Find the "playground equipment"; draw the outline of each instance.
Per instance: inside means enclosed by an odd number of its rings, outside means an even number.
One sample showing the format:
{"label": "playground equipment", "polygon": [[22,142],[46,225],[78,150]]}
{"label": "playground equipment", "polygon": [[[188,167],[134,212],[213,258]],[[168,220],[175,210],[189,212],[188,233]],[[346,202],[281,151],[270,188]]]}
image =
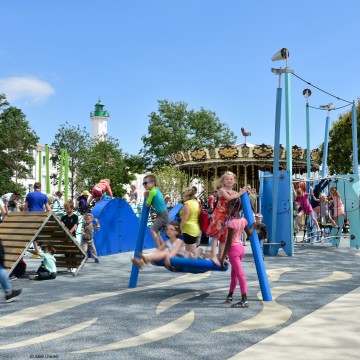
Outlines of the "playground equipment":
{"label": "playground equipment", "polygon": [[[258,277],[263,299],[265,301],[272,301],[272,298],[261,251],[258,236],[256,231],[254,231],[250,238],[253,255]],[[200,259],[195,259],[174,257],[170,259],[170,263],[174,270],[175,271],[197,273],[211,270],[218,271],[224,271],[221,267],[215,265],[211,260]],[[139,253],[142,253],[146,228],[146,224],[149,213],[149,209],[145,204],[146,200],[145,198],[139,227],[137,242],[135,250],[134,257],[139,258]],[[244,214],[248,222],[248,226],[251,227],[254,221],[250,202],[248,194],[244,193],[241,197]],[[129,288],[133,288],[137,287],[139,268],[133,263],[129,283]],[[158,265],[163,266],[164,262],[159,262]],[[178,212],[180,207],[176,211]]]}
{"label": "playground equipment", "polygon": [[[102,229],[94,234],[94,240],[98,255],[102,256],[120,253],[134,250],[136,243],[136,237],[139,227],[139,220],[130,205],[123,199],[116,198],[114,199],[105,199],[98,202],[92,210],[92,215],[99,220]],[[144,248],[154,248],[155,245],[150,234],[150,230],[146,227],[147,221],[146,217],[144,236]]]}
{"label": "playground equipment", "polygon": [[32,245],[35,240],[39,242],[43,245],[51,244],[55,246],[57,252],[55,256],[57,261],[57,268],[77,268],[73,275],[77,274],[87,260],[87,256],[80,246],[55,214],[51,212],[12,212],[0,226],[0,239],[5,250],[5,258],[4,267],[10,273]]}

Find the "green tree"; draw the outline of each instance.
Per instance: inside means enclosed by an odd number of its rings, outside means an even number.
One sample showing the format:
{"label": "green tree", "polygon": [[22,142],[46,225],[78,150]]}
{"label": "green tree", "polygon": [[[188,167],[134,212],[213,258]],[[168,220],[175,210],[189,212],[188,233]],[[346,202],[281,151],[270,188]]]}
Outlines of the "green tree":
{"label": "green tree", "polygon": [[148,135],[142,136],[143,146],[140,152],[148,169],[158,168],[169,164],[169,156],[173,153],[182,150],[198,147],[217,147],[223,145],[227,145],[234,144],[237,139],[236,135],[230,130],[227,124],[221,122],[214,112],[201,108],[200,111],[189,110],[187,104],[183,102],[172,103],[167,100],[160,100],[158,103],[158,112],[152,112],[149,117]]}
{"label": "green tree", "polygon": [[[338,120],[334,122],[329,132],[328,154],[327,165],[330,174],[342,174],[353,173],[353,159],[352,155],[353,151],[352,136],[352,111],[350,110],[344,114],[340,115]],[[359,100],[356,111],[357,121],[357,127],[358,143],[360,139],[360,102]],[[323,154],[324,144],[321,144],[319,148],[319,163],[321,163]],[[359,149],[357,149],[358,153],[359,158]]]}
{"label": "green tree", "polygon": [[186,187],[186,174],[175,167],[169,166],[165,166],[159,169],[154,169],[153,173],[157,180],[157,186],[165,197],[166,194],[170,195],[171,201],[177,201],[181,199],[181,194],[184,187]]}
{"label": "green tree", "polygon": [[[24,190],[23,186],[19,181],[30,176],[32,172],[32,167],[35,163],[33,152],[36,148],[37,143],[39,139],[35,132],[30,128],[29,123],[20,109],[10,106],[2,111],[0,115],[0,169],[1,181],[0,188],[8,192],[17,189]],[[4,96],[0,96],[0,106],[6,106],[8,102],[4,101]],[[15,178],[14,182],[11,178]],[[2,188],[7,187],[6,190]]]}
{"label": "green tree", "polygon": [[[55,135],[55,139],[51,146],[55,151],[55,155],[52,156],[52,160],[56,162],[59,165],[61,149],[67,149],[69,160],[69,186],[71,199],[74,199],[75,193],[81,186],[81,176],[79,170],[85,159],[85,153],[90,145],[90,136],[85,127],[81,129],[79,125],[73,126],[66,122],[65,124],[61,124],[60,127]],[[53,183],[58,184],[58,178],[53,178]]]}
{"label": "green tree", "polygon": [[94,139],[91,143],[90,148],[83,152],[84,161],[82,161],[79,168],[78,181],[79,185],[81,183],[83,189],[92,187],[94,185],[101,179],[107,178],[111,180],[111,188],[115,197],[122,197],[126,192],[123,185],[131,182],[135,177],[129,164],[129,156],[123,154],[122,150],[120,149],[118,140],[111,137]]}

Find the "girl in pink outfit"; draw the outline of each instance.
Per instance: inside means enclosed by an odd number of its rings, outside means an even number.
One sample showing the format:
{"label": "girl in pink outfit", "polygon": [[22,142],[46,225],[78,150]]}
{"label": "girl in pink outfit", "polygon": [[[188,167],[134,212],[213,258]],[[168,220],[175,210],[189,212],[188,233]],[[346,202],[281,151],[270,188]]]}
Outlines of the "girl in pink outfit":
{"label": "girl in pink outfit", "polygon": [[335,186],[332,186],[329,191],[330,195],[329,199],[330,198],[333,205],[333,214],[334,220],[338,226],[338,218],[341,216],[345,216],[345,212],[344,205],[342,201],[339,193]]}
{"label": "girl in pink outfit", "polygon": [[302,215],[305,214],[309,216],[313,221],[316,227],[318,232],[320,231],[320,228],[318,223],[314,215],[313,210],[308,198],[309,194],[303,191],[300,187],[295,190],[293,186],[294,200],[294,201],[300,205],[301,209],[298,213],[294,221],[294,230],[296,231],[300,222],[301,222]]}
{"label": "girl in pink outfit", "polygon": [[247,296],[246,278],[242,268],[241,262],[244,256],[245,249],[241,240],[241,234],[245,231],[247,235],[251,235],[255,228],[255,221],[249,230],[248,225],[246,218],[239,217],[239,213],[242,207],[240,198],[228,200],[227,209],[228,214],[231,219],[227,224],[227,239],[221,261],[222,266],[225,267],[226,259],[226,255],[228,254],[231,267],[231,279],[229,291],[226,302],[231,304],[233,299],[233,294],[236,288],[237,282],[239,283],[241,294],[241,301],[230,306],[233,308],[248,308],[249,306]]}
{"label": "girl in pink outfit", "polygon": [[112,191],[110,185],[110,179],[103,179],[99,181],[99,183],[94,186],[92,190],[92,199],[94,199],[97,201],[101,200],[105,192],[112,198],[113,196]]}

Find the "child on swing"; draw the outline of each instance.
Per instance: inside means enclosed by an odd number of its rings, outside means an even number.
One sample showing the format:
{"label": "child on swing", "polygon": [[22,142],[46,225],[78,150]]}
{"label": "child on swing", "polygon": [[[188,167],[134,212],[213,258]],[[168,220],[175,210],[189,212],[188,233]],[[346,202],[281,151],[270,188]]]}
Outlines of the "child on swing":
{"label": "child on swing", "polygon": [[318,200],[320,203],[320,209],[319,216],[318,220],[322,221],[324,218],[325,222],[331,222],[334,228],[339,229],[339,227],[332,218],[329,212],[329,201],[325,193],[321,193],[319,199],[314,198],[316,202]]}
{"label": "child on swing", "polygon": [[[239,215],[242,208],[241,199],[237,198],[228,201],[227,206],[227,213],[231,220],[227,224],[227,238],[224,251],[221,260],[222,267],[225,268],[226,260],[226,255],[228,254],[231,267],[231,279],[229,291],[226,302],[230,304],[232,308],[248,308],[249,306],[247,297],[246,278],[242,268],[242,264],[241,263],[244,256],[245,250],[243,243],[241,241],[241,234],[245,231],[248,236],[252,234],[255,228],[255,221],[250,229],[249,229],[247,220]],[[233,294],[235,290],[237,282],[239,283],[241,294],[241,301],[232,305],[233,298]]]}
{"label": "child on swing", "polygon": [[157,249],[154,253],[150,254],[146,254],[139,253],[140,259],[132,257],[131,261],[141,270],[145,264],[151,263],[151,264],[156,266],[156,262],[163,260],[167,267],[171,267],[170,260],[172,257],[185,255],[185,245],[183,241],[179,238],[181,233],[180,230],[180,224],[177,222],[172,222],[167,225],[166,234],[169,240],[163,241],[160,236],[157,245]]}

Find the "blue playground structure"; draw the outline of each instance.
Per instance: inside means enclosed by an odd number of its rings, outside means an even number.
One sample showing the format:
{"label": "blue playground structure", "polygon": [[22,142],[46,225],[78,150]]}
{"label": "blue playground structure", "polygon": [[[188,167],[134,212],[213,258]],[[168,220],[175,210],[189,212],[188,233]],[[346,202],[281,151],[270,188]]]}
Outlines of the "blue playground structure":
{"label": "blue playground structure", "polygon": [[[107,199],[102,200],[96,204],[92,211],[93,216],[99,220],[101,228],[102,229],[94,234],[94,239],[97,252],[100,256],[115,254],[122,252],[134,251],[136,244],[136,240],[139,227],[139,220],[130,205],[124,200],[119,198]],[[154,248],[155,245],[150,234],[150,230],[146,227],[144,235],[144,248]]]}

